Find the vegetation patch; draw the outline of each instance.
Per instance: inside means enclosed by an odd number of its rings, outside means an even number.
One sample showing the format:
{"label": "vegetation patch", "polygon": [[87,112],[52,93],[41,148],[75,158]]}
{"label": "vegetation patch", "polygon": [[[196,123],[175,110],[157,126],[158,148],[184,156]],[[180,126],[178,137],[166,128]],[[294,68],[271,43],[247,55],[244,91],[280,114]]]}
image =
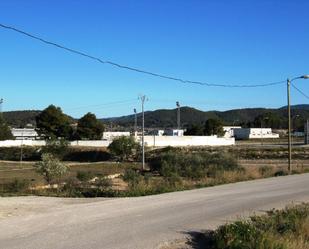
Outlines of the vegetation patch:
{"label": "vegetation patch", "polygon": [[214,231],[207,231],[197,236],[192,236],[192,240],[187,243],[192,246],[203,243],[201,248],[218,249],[247,249],[251,248],[258,249],[309,249],[309,204],[304,203],[304,204],[286,208],[282,210],[272,210],[261,216],[253,216],[246,220],[241,220],[228,224],[223,225]]}

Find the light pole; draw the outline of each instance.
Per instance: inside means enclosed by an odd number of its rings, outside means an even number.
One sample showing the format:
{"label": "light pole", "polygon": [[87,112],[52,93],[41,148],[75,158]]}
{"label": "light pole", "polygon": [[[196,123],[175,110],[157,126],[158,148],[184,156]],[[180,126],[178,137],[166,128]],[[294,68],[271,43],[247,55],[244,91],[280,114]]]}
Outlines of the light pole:
{"label": "light pole", "polygon": [[293,81],[299,79],[309,79],[309,75],[305,75],[297,77],[296,77],[291,80],[289,79],[287,79],[287,102],[288,106],[287,110],[288,114],[288,168],[290,174],[292,171],[292,164],[291,166],[292,154],[291,137],[291,116],[290,99],[290,86]]}
{"label": "light pole", "polygon": [[177,110],[177,126],[178,132],[179,134],[180,126],[180,105],[179,101],[176,102]]}
{"label": "light pole", "polygon": [[145,170],[145,153],[144,136],[144,102],[147,100],[145,95],[143,95],[139,97],[141,101],[142,105],[142,169]]}
{"label": "light pole", "polygon": [[134,110],[134,119],[135,117],[134,122],[134,131],[136,137],[137,134],[137,111],[135,107]]}
{"label": "light pole", "polygon": [[1,98],[0,101],[0,118],[2,118],[2,110],[3,98]]}

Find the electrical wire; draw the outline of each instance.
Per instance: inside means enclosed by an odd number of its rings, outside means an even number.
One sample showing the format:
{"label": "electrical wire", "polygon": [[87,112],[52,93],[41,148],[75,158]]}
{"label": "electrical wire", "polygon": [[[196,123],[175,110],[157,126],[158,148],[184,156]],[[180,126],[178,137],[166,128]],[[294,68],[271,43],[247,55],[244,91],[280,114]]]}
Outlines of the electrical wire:
{"label": "electrical wire", "polygon": [[309,96],[306,94],[301,90],[295,86],[295,85],[291,83],[292,87],[296,90],[302,95],[306,98],[309,99]]}
{"label": "electrical wire", "polygon": [[193,84],[211,87],[215,87],[238,88],[246,88],[265,87],[283,84],[286,81],[280,81],[261,84],[216,84],[197,81],[186,80],[179,78],[161,74],[156,73],[133,67],[102,59],[74,49],[61,45],[57,43],[46,40],[38,36],[29,33],[11,26],[8,26],[0,23],[0,27],[6,29],[19,33],[41,42],[67,51],[96,61],[102,64],[107,64],[123,69],[133,71],[144,74],[165,79],[169,80],[176,81],[186,84]]}

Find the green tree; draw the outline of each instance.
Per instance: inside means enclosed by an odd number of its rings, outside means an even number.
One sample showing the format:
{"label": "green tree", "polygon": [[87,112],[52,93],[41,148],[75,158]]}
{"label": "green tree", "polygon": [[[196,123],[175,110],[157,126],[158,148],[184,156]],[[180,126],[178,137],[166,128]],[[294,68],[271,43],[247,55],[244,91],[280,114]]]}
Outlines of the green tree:
{"label": "green tree", "polygon": [[50,140],[46,140],[46,145],[42,147],[42,154],[47,153],[51,154],[55,157],[61,160],[62,160],[64,156],[68,153],[69,143],[67,140],[63,139],[48,139]]}
{"label": "green tree", "polygon": [[114,156],[118,157],[121,161],[128,160],[130,157],[135,156],[136,156],[139,150],[140,145],[136,142],[135,141],[134,137],[130,137],[122,136],[121,137],[114,139],[112,143],[108,146],[108,148],[112,154]]}
{"label": "green tree", "polygon": [[1,114],[0,115],[0,140],[7,140],[14,139],[14,137],[13,136],[10,128],[6,123]]}
{"label": "green tree", "polygon": [[194,136],[203,136],[204,134],[203,126],[199,125],[193,125],[188,128],[187,129],[185,133],[185,135]]}
{"label": "green tree", "polygon": [[53,181],[60,178],[60,177],[66,173],[67,169],[66,165],[61,162],[60,160],[49,153],[46,153],[42,154],[42,160],[36,163],[34,166],[37,172],[42,175],[48,184],[49,184]]}
{"label": "green tree", "polygon": [[285,125],[286,121],[281,117],[277,114],[269,112],[266,112],[255,117],[254,121],[253,122],[253,127],[260,127],[278,129],[283,128]]}
{"label": "green tree", "polygon": [[102,134],[104,130],[104,125],[98,120],[97,119],[95,115],[89,112],[88,113],[84,115],[80,120],[79,118],[76,134],[76,138],[81,139],[95,140],[99,140],[102,139]]}
{"label": "green tree", "polygon": [[205,123],[204,130],[204,134],[209,136],[210,135],[214,135],[223,136],[224,134],[222,123],[220,120],[216,119],[208,119]]}
{"label": "green tree", "polygon": [[59,139],[57,138],[71,139],[73,131],[72,127],[70,125],[70,120],[68,116],[63,113],[60,107],[57,107],[53,105],[50,105],[39,114],[36,118],[36,124],[37,128],[36,129],[39,135],[46,138],[47,139]]}

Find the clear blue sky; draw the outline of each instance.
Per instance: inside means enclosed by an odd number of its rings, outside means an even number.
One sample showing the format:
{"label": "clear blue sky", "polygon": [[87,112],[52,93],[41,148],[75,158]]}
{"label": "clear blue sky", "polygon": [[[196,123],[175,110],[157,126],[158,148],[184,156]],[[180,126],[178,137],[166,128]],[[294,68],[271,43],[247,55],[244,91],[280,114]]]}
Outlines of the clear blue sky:
{"label": "clear blue sky", "polygon": [[[58,1],[22,0],[2,0],[0,4],[0,22],[4,24],[14,26],[47,39],[64,45],[108,60],[159,73],[192,80],[223,84],[254,84],[278,81],[291,77],[309,73],[309,0],[205,0],[117,1],[91,0],[87,1],[75,0]],[[174,108],[177,100],[183,105],[188,105],[204,110],[223,110],[247,107],[279,107],[286,104],[286,90],[285,85],[254,89],[222,88],[188,85],[119,69],[98,63],[38,42],[8,30],[0,29],[0,97],[4,98],[3,110],[43,109],[50,104],[58,105],[67,113],[77,118],[89,111],[94,112],[99,117],[106,117],[130,114],[135,106],[140,111],[140,106],[137,97],[141,92],[150,97],[145,109]],[[308,99],[293,90],[292,97],[292,104],[308,103]],[[296,83],[299,88],[309,95],[309,81],[302,80]]]}

